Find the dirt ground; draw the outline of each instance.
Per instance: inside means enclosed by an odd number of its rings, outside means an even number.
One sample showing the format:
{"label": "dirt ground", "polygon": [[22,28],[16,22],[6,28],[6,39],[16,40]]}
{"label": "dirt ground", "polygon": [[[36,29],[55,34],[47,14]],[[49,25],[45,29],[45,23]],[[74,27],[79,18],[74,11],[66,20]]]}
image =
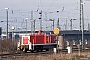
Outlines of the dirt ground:
{"label": "dirt ground", "polygon": [[23,56],[10,56],[2,58],[0,59],[3,60],[90,60],[90,52],[87,52],[81,53],[81,57],[80,55],[79,57],[77,51],[76,53],[68,54],[59,53],[55,54],[49,54],[41,55],[37,55]]}
{"label": "dirt ground", "polygon": [[[2,56],[1,56],[0,60],[90,60],[90,52],[83,52],[79,53],[81,54],[81,56],[77,56],[80,54],[77,52],[75,52],[71,54],[65,53],[61,53],[53,54],[55,53],[50,54],[46,54],[40,55],[41,54],[36,55],[22,56],[3,56],[3,59]],[[3,54],[8,52],[7,51],[11,53],[13,52],[10,52],[15,50],[14,46],[15,48],[16,44],[12,44],[12,45],[10,44],[14,42],[10,40],[7,40],[9,41],[3,40],[1,41],[0,42],[0,51],[5,53],[1,53],[0,54]],[[5,51],[6,51],[6,52],[5,52]]]}

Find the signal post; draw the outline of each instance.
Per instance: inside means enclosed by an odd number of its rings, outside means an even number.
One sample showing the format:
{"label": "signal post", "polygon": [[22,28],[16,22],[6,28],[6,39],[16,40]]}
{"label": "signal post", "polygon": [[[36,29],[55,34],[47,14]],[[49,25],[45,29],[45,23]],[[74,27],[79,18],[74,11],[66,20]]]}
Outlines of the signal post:
{"label": "signal post", "polygon": [[54,33],[56,36],[56,44],[57,42],[56,52],[58,52],[58,39],[59,29],[58,28],[54,28]]}

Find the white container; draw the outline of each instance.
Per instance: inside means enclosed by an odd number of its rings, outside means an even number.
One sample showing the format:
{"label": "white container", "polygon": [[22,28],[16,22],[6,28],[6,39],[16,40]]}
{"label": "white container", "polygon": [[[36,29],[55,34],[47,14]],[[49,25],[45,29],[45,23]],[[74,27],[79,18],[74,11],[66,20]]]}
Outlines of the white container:
{"label": "white container", "polygon": [[68,52],[68,53],[72,53],[72,46],[67,46]]}
{"label": "white container", "polygon": [[56,53],[57,51],[55,47],[53,50],[56,55]]}

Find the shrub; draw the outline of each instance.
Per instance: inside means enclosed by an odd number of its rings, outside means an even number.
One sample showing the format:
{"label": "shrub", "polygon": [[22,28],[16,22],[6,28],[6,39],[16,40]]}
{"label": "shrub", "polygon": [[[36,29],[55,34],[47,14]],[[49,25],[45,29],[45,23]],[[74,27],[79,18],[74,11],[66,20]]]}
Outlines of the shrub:
{"label": "shrub", "polygon": [[0,40],[0,52],[9,52],[10,53],[16,51],[17,46],[16,42],[18,41],[14,41],[7,39],[9,40],[3,39],[5,40]]}

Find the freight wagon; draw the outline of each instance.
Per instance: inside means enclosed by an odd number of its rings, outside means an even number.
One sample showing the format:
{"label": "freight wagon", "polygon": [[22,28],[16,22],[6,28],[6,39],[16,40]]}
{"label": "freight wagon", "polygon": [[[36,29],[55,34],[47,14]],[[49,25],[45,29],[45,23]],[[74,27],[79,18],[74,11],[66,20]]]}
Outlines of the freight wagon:
{"label": "freight wagon", "polygon": [[40,30],[39,29],[38,33],[30,34],[31,35],[26,35],[22,36],[18,43],[18,50],[21,50],[26,52],[29,51],[41,51],[46,50],[47,51],[56,47],[56,35],[54,34],[50,34],[44,33]]}

